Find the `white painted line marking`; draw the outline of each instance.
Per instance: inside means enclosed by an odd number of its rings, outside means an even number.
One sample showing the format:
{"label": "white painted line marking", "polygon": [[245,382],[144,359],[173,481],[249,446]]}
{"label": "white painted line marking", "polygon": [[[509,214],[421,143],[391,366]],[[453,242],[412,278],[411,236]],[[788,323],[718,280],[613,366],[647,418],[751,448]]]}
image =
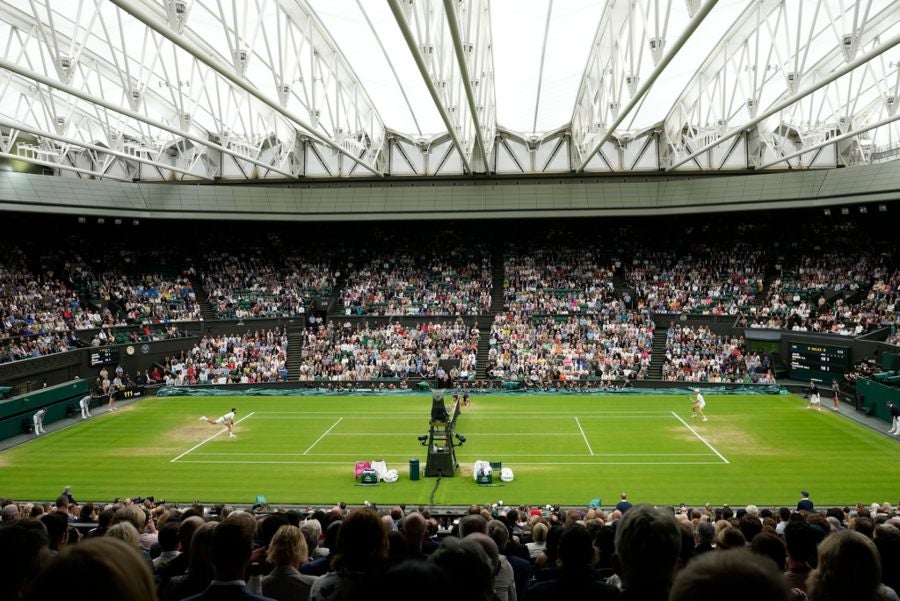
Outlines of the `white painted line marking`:
{"label": "white painted line marking", "polygon": [[594,453],[589,443],[585,433],[583,429],[577,416],[575,416],[575,420],[590,454],[592,457]]}
{"label": "white painted line marking", "polygon": [[[596,453],[592,456],[599,457],[707,457],[716,456],[712,453],[620,453]],[[304,453],[280,453],[232,452],[228,453],[210,452],[195,452],[193,456],[230,456],[234,457],[255,456],[304,456]],[[586,453],[556,454],[538,453],[517,454],[502,453],[503,457],[591,457]],[[305,456],[316,457],[338,456],[343,457],[355,457],[359,453],[312,453]],[[458,453],[456,457],[480,457],[483,453]],[[409,457],[410,453],[403,454],[379,454],[378,457]]]}
{"label": "white painted line marking", "polygon": [[[723,465],[722,461],[673,462],[601,462],[515,462],[515,466],[538,466],[579,465],[592,466],[615,465],[634,465],[638,466],[647,465]],[[336,465],[347,466],[348,461],[232,461],[210,460],[184,460],[179,463],[214,464],[266,464],[289,465]]]}
{"label": "white painted line marking", "polygon": [[[171,460],[172,463],[176,462],[181,458],[215,438],[221,434],[227,432],[227,428],[224,428],[183,453]],[[251,412],[234,423],[237,424],[250,417],[255,413]]]}
{"label": "white painted line marking", "polygon": [[326,436],[345,418],[341,417],[327,430],[308,448],[306,450],[303,454],[306,455]]}
{"label": "white painted line marking", "polygon": [[[490,432],[482,432],[468,433],[467,431],[466,437],[479,436],[536,436],[540,437],[551,436],[578,436],[578,433],[552,433],[534,432],[514,433],[504,432],[500,433]],[[390,436],[394,437],[401,436],[417,436],[421,431],[413,432],[394,432],[390,433],[378,432],[343,432],[333,433],[332,436],[354,436],[361,437]]]}
{"label": "white painted line marking", "polygon": [[720,453],[706,440],[698,433],[686,422],[678,415],[673,411],[670,413],[677,419],[686,427],[701,441],[711,450],[718,456],[721,458],[724,463],[729,464],[730,462]]}

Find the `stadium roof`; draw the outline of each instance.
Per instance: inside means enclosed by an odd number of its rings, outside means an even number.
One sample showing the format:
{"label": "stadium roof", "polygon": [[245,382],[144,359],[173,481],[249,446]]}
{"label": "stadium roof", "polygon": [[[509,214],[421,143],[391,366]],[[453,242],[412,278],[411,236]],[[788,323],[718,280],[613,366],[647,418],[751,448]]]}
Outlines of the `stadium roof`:
{"label": "stadium roof", "polygon": [[436,175],[735,171],[848,166],[889,160],[900,152],[897,107],[900,78],[900,1],[869,0],[387,0],[0,0],[0,159],[38,165],[85,177],[130,181],[286,179]]}

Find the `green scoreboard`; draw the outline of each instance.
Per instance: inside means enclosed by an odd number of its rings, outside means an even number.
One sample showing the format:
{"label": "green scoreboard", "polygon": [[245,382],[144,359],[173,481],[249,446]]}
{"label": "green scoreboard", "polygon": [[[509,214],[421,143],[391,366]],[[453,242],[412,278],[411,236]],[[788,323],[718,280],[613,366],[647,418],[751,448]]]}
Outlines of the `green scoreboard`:
{"label": "green scoreboard", "polygon": [[790,342],[790,377],[797,380],[808,381],[813,379],[823,381],[830,384],[832,380],[839,378],[850,368],[850,348],[817,343],[799,342]]}

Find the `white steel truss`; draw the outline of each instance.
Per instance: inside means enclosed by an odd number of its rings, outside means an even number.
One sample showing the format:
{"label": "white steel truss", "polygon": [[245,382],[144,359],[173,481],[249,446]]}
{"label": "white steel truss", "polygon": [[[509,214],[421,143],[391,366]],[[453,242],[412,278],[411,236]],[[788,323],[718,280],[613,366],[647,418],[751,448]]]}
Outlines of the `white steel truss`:
{"label": "white steel truss", "polygon": [[718,169],[740,136],[748,136],[747,167],[767,167],[774,158],[808,147],[823,148],[823,142],[883,118],[872,98],[880,97],[886,111],[896,105],[897,56],[885,61],[882,55],[895,48],[900,40],[900,3],[880,0],[795,2],[784,0],[762,0],[751,5],[706,60],[673,106],[662,127],[667,140],[663,161],[665,168]]}
{"label": "white steel truss", "polygon": [[[900,158],[900,2],[889,0],[608,0],[583,22],[581,54],[573,52],[567,97],[559,92],[559,32],[550,21],[590,9],[552,0],[535,0],[518,24],[533,27],[517,43],[536,49],[526,63],[494,65],[514,48],[500,10],[518,10],[516,0],[388,0],[387,5],[358,0],[0,0],[0,162],[19,160],[80,177],[146,181],[284,180],[395,176],[455,176],[682,171],[734,171],[842,167]],[[533,79],[535,95],[521,94],[528,116],[511,129],[498,111],[495,76],[513,67],[517,87]],[[369,36],[384,72],[373,68],[346,43]],[[334,35],[346,11],[360,16],[350,37]],[[404,112],[405,130],[391,127],[390,108]],[[396,108],[384,102],[386,88],[396,90]],[[704,53],[685,54],[699,39]],[[512,109],[501,88],[501,108]],[[560,110],[547,119],[545,106]]]}
{"label": "white steel truss", "polygon": [[495,100],[489,5],[487,0],[445,0],[442,4],[436,0],[389,0],[391,9],[410,50],[467,171],[490,171],[490,156],[496,131],[496,104]]}
{"label": "white steel truss", "polygon": [[[579,161],[578,171],[582,171],[604,144],[614,136],[621,140],[628,140],[634,134],[628,131],[618,132],[617,128],[638,104],[672,59],[719,0],[709,0],[701,7],[698,2],[688,2],[686,6],[671,0],[662,4],[657,0],[634,0],[607,3],[598,28],[578,94],[571,123],[572,135]],[[690,13],[691,20],[673,43],[669,43],[669,25],[674,3],[674,10],[683,10]]]}

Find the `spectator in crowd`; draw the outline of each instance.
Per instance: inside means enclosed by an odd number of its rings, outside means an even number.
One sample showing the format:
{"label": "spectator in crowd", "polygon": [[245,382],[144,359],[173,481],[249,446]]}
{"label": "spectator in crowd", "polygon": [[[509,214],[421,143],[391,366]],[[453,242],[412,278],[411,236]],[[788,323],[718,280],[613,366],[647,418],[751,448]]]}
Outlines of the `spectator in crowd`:
{"label": "spectator in crowd", "polygon": [[619,590],[615,587],[597,580],[592,571],[594,556],[593,540],[586,527],[576,524],[566,528],[561,537],[559,548],[559,570],[556,578],[542,582],[538,582],[528,590],[527,598],[532,601],[555,601],[563,599],[577,601],[615,599],[619,597]]}
{"label": "spectator in crowd", "polygon": [[187,598],[191,601],[211,601],[229,599],[243,599],[247,601],[263,601],[269,598],[253,594],[247,591],[245,579],[247,574],[252,548],[252,533],[237,515],[227,518],[212,531],[210,555],[214,570],[215,577],[204,591]]}
{"label": "spectator in crowd", "polygon": [[380,590],[388,592],[392,601],[421,601],[423,594],[428,597],[429,601],[454,601],[459,598],[467,598],[453,596],[451,592],[452,588],[447,574],[444,569],[431,561],[407,560],[388,568],[381,582]]}
{"label": "spectator in crowd", "polygon": [[546,542],[549,529],[545,523],[541,521],[536,521],[531,528],[531,542],[526,543],[526,544],[532,564],[536,558],[543,552],[546,546]]}
{"label": "spectator in crowd", "polygon": [[768,601],[789,601],[792,597],[788,588],[770,561],[741,549],[720,553],[708,553],[697,559],[678,574],[671,591],[670,601],[720,601],[726,599],[736,601],[756,601],[764,599]]}
{"label": "spectator in crowd", "polygon": [[714,550],[715,534],[715,528],[713,524],[708,521],[701,521],[696,526],[694,532],[694,539],[695,543],[693,555],[695,557]]}
{"label": "spectator in crowd", "polygon": [[884,601],[897,598],[896,592],[886,589],[881,582],[881,564],[877,549],[871,540],[859,533],[848,530],[830,535],[819,545],[817,568],[811,572],[807,582],[807,591],[811,601]]}
{"label": "spectator in crowd", "polygon": [[262,581],[262,591],[265,596],[281,601],[305,601],[309,599],[311,587],[318,578],[314,576],[304,575],[298,571],[299,566],[306,562],[308,557],[306,542],[299,528],[288,524],[281,526],[272,538],[268,547],[267,561],[270,565],[274,566],[272,570]]}
{"label": "spectator in crowd", "polygon": [[154,584],[151,572],[134,546],[110,537],[96,538],[66,548],[36,579],[26,599],[38,601],[49,599],[66,598],[74,601],[126,599],[137,601],[155,601]]}
{"label": "spectator in crowd", "polygon": [[621,581],[622,599],[626,601],[633,599],[652,601],[667,599],[672,582],[679,565],[681,533],[673,515],[648,505],[636,505],[630,509],[617,524],[615,540],[616,553],[613,557],[613,566]]}
{"label": "spectator in crowd", "polygon": [[0,564],[3,568],[0,572],[0,599],[19,601],[27,596],[31,584],[51,558],[48,534],[44,526],[37,520],[27,518],[5,523],[0,527]]}
{"label": "spectator in crowd", "polygon": [[806,591],[807,580],[817,560],[817,538],[810,525],[800,519],[788,523],[784,530],[784,538],[787,556],[786,561],[786,570],[783,576],[790,587]]}
{"label": "spectator in crowd", "polygon": [[334,556],[331,561],[332,571],[316,581],[313,585],[310,594],[311,601],[330,601],[338,599],[352,599],[356,595],[360,595],[372,586],[379,576],[387,558],[387,533],[377,513],[371,509],[366,508],[351,511],[341,524]]}
{"label": "spectator in crowd", "polygon": [[180,555],[178,539],[179,525],[177,522],[171,521],[162,525],[158,531],[158,540],[160,547],[160,554],[153,559],[154,573],[158,573],[162,569],[170,562],[175,559]]}
{"label": "spectator in crowd", "polygon": [[184,574],[171,576],[164,597],[164,601],[178,601],[199,593],[205,590],[213,580],[214,574],[211,553],[213,534],[219,524],[215,522],[206,522],[195,529],[191,542],[189,553],[189,562],[187,570]]}
{"label": "spectator in crowd", "polygon": [[443,540],[441,544],[427,560],[442,568],[449,578],[449,599],[465,599],[475,601],[491,601],[495,600],[494,587],[494,565],[482,546],[474,540],[450,537]]}

